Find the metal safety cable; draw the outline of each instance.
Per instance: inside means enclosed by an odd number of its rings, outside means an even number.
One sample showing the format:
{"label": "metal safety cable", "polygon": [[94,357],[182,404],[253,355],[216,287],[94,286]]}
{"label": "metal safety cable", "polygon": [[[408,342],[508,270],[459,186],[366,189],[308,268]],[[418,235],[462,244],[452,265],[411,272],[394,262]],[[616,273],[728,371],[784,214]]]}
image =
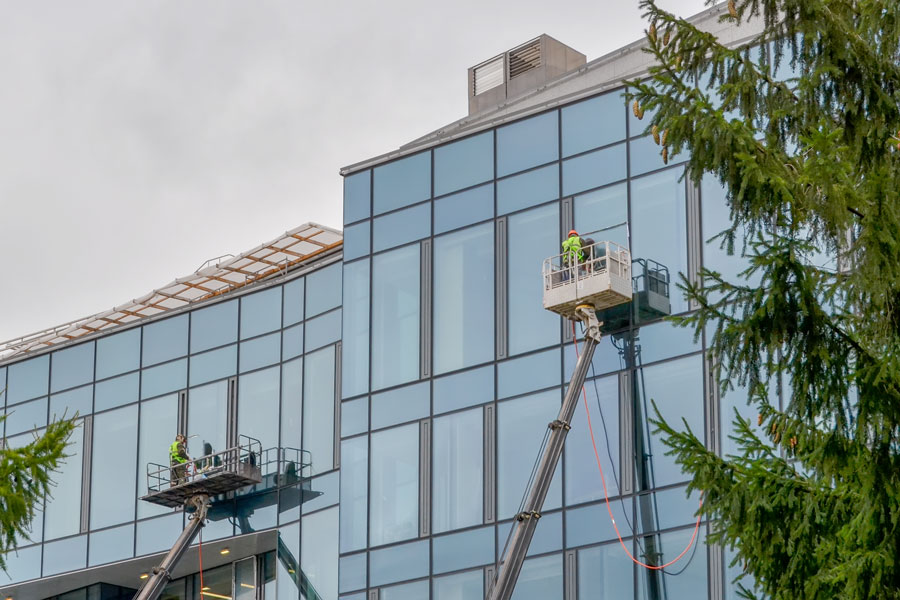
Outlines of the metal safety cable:
{"label": "metal safety cable", "polygon": [[198,549],[199,565],[200,587],[200,600],[203,600],[204,594],[203,568],[202,557],[202,547],[203,543],[202,538],[202,526],[199,532],[199,544]]}
{"label": "metal safety cable", "polygon": [[[650,570],[662,570],[672,565],[680,560],[694,544],[699,528],[701,520],[701,514],[697,517],[690,541],[681,553],[669,562],[662,565],[649,565],[634,557],[623,541],[611,509],[605,477],[599,455],[591,422],[589,407],[587,403],[585,388],[582,384],[582,392],[587,419],[588,428],[602,484],[606,506],[619,543],[629,558],[636,564]],[[577,337],[575,333],[575,324],[573,320],[572,324],[573,342],[577,359],[579,356]],[[703,506],[702,493],[699,505]]]}

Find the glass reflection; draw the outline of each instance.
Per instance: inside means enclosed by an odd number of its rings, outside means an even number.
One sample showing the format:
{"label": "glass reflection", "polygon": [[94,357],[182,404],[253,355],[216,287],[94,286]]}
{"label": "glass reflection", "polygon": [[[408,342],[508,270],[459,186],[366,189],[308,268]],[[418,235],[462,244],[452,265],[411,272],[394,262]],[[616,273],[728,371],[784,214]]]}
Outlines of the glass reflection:
{"label": "glass reflection", "polygon": [[370,547],[416,537],[418,532],[419,452],[419,424],[412,424],[372,434],[371,439]]}
{"label": "glass reflection", "polygon": [[434,578],[432,590],[433,600],[481,600],[484,596],[484,572],[480,569]]}
{"label": "glass reflection", "polygon": [[[91,488],[90,525],[93,530],[135,519],[135,486],[137,451],[137,405],[131,405],[126,407],[95,415],[93,425],[92,473]],[[160,439],[160,444],[166,445],[172,442]]]}
{"label": "glass reflection", "polygon": [[330,470],[334,463],[335,372],[335,346],[330,346],[311,354],[307,354],[305,358],[303,416],[303,449],[310,453],[312,462],[311,473],[316,474]]}
{"label": "glass reflection", "polygon": [[342,394],[345,398],[368,392],[369,366],[369,282],[370,276],[369,259],[344,264],[344,296],[342,314],[343,318],[342,331],[341,371],[342,375]]}
{"label": "glass reflection", "polygon": [[432,527],[434,534],[482,523],[483,473],[483,410],[476,409],[454,414],[433,420],[433,453]]}
{"label": "glass reflection", "polygon": [[371,351],[372,369],[372,388],[378,389],[414,380],[419,376],[419,351],[420,291],[419,278],[420,268],[419,245],[415,244],[373,257],[372,294],[372,347]]}
{"label": "glass reflection", "polygon": [[[336,598],[338,590],[338,537],[334,535],[338,527],[338,507],[303,516],[301,531],[301,546],[302,568],[311,586],[315,589],[316,597],[327,598]],[[307,593],[307,597],[313,597],[312,593]]]}
{"label": "glass reflection", "polygon": [[93,380],[94,374],[94,343],[90,342],[57,351],[52,354],[51,383],[51,393],[87,383]]}
{"label": "glass reflection", "polygon": [[596,598],[633,598],[634,593],[633,564],[620,546],[616,543],[582,550],[578,552],[578,600],[592,600]]}
{"label": "glass reflection", "polygon": [[244,375],[239,378],[238,413],[238,434],[249,436],[259,440],[263,449],[278,447],[278,418],[280,370],[278,366]]}
{"label": "glass reflection", "polygon": [[493,174],[493,132],[489,131],[438,147],[434,152],[434,194],[438,196],[480,183],[491,179]]}
{"label": "glass reflection", "polygon": [[84,441],[83,437],[84,431],[83,420],[79,419],[77,427],[72,432],[66,451],[67,456],[63,460],[59,470],[51,477],[56,486],[52,489],[51,496],[46,500],[44,522],[44,539],[52,539],[79,533],[80,527],[82,488],[82,466]]}
{"label": "glass reflection", "polygon": [[551,111],[541,115],[523,120],[497,129],[497,176],[499,177],[558,159],[558,111]]}
{"label": "glass reflection", "polygon": [[[140,404],[140,417],[138,476],[138,497],[144,496],[147,492],[148,483],[146,475],[149,464],[167,465],[169,461],[169,447],[177,433],[178,394],[173,394],[144,402]],[[168,509],[146,502],[138,501],[138,519],[166,513]]]}
{"label": "glass reflection", "polygon": [[208,307],[191,312],[191,353],[197,353],[212,348],[235,342],[238,334],[238,300],[218,303]]}
{"label": "glass reflection", "polygon": [[188,451],[191,456],[203,456],[212,452],[217,452],[226,449],[226,420],[227,414],[228,380],[190,389],[188,396],[188,420],[186,433],[189,437],[188,444]]}
{"label": "glass reflection", "polygon": [[341,489],[340,512],[340,552],[345,552],[364,548],[366,544],[367,522],[367,505],[368,439],[366,435],[341,442],[341,454],[340,485]]}

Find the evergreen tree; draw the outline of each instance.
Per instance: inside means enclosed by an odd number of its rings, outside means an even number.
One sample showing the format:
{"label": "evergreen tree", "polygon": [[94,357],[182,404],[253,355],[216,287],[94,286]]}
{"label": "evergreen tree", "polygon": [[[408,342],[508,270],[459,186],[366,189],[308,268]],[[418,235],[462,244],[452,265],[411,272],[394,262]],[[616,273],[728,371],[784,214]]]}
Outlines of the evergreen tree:
{"label": "evergreen tree", "polygon": [[[75,426],[73,419],[64,418],[51,423],[42,434],[26,445],[16,448],[8,448],[5,443],[0,446],[0,569],[6,569],[7,552],[14,551],[18,544],[29,535],[29,528],[39,506],[45,497],[50,497],[53,485],[51,476],[63,463],[66,457],[65,450],[70,436]],[[7,416],[0,416],[1,428]]]}
{"label": "evergreen tree", "polygon": [[[692,477],[691,488],[703,490],[702,514],[714,520],[711,540],[733,548],[745,574],[743,594],[759,593],[770,598],[900,598],[900,179],[900,3],[896,0],[730,0],[720,18],[727,23],[761,23],[761,32],[739,47],[727,47],[715,36],[657,7],[654,0],[641,0],[648,22],[648,45],[657,62],[647,80],[629,83],[635,114],[647,113],[648,128],[662,146],[663,161],[684,152],[690,179],[712,174],[725,186],[732,224],[719,238],[727,250],[748,255],[748,267],[739,281],[727,281],[719,273],[703,271],[701,283],[683,280],[682,288],[700,309],[679,321],[706,333],[723,394],[734,385],[747,386],[757,423],[733,415],[738,455],[718,457],[681,424],[659,422],[671,451]],[[783,387],[781,408],[769,394],[773,380]],[[834,259],[823,267],[821,252]]]}

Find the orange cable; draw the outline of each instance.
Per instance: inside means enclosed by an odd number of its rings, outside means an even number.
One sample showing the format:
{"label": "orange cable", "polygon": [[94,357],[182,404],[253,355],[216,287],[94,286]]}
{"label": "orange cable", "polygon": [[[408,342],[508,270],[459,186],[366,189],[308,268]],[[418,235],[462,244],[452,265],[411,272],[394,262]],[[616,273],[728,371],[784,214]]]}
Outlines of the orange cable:
{"label": "orange cable", "polygon": [[[620,533],[611,510],[607,487],[592,427],[589,408],[587,404],[585,386],[581,385],[589,432],[602,484],[606,506],[612,523],[617,535],[618,540],[624,551],[633,562],[645,568],[652,570],[661,570],[666,568],[677,562],[686,554],[693,544],[696,539],[702,515],[698,515],[690,541],[683,551],[676,557],[668,563],[659,566],[647,564],[635,558],[625,544]],[[577,359],[579,356],[578,345],[575,333],[575,324],[573,320],[572,324],[573,340]],[[703,503],[701,492],[700,504],[701,508]]]}

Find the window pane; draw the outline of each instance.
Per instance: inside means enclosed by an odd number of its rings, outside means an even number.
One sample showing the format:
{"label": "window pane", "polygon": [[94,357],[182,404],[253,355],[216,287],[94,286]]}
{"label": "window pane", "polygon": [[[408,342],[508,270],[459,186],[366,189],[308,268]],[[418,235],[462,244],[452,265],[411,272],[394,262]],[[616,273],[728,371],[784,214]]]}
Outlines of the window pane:
{"label": "window pane", "polygon": [[483,410],[475,409],[433,420],[433,463],[432,528],[435,533],[476,525],[483,521]]}
{"label": "window pane", "polygon": [[191,456],[202,456],[210,453],[205,451],[206,444],[210,445],[212,453],[226,449],[226,421],[227,409],[228,381],[220,381],[212,384],[190,389],[188,399],[188,419],[186,435],[197,436],[188,440],[188,451]]}
{"label": "window pane", "polygon": [[185,388],[187,383],[187,358],[144,370],[141,376],[141,400]]}
{"label": "window pane", "polygon": [[[618,496],[619,448],[619,398],[618,375],[590,380],[584,385],[598,452],[605,476],[607,489],[610,496]],[[603,490],[587,425],[587,420],[583,406],[578,406],[572,420],[572,427],[565,442],[566,470],[566,503],[570,505],[603,498]]]}
{"label": "window pane", "polygon": [[280,370],[278,366],[271,368],[240,376],[239,381],[238,420],[238,433],[259,440],[263,449],[272,448],[279,446],[278,432],[279,382]]}
{"label": "window pane", "polygon": [[79,533],[80,523],[82,488],[83,421],[79,420],[78,425],[73,431],[66,449],[67,457],[63,459],[59,470],[51,476],[55,486],[46,502],[45,510],[44,539],[47,540]]}
{"label": "window pane", "polygon": [[546,351],[499,363],[498,367],[498,398],[510,397],[560,384],[559,362],[560,358],[559,350],[553,349]]}
{"label": "window pane", "polygon": [[344,177],[344,224],[351,223],[370,216],[370,200],[371,178],[370,171],[367,170]]}
{"label": "window pane", "polygon": [[57,420],[65,417],[70,418],[76,414],[84,416],[92,412],[93,386],[88,385],[72,390],[51,396],[50,399],[50,420]]}
{"label": "window pane", "polygon": [[143,326],[142,357],[142,365],[147,366],[173,359],[187,354],[188,336],[188,316],[186,314]]}
{"label": "window pane", "polygon": [[511,124],[497,129],[497,163],[498,177],[558,159],[558,111],[552,111],[547,113]]}
{"label": "window pane", "polygon": [[315,474],[327,471],[333,467],[334,451],[335,377],[335,346],[330,346],[305,356],[303,419],[303,449],[311,453],[311,472]]}
{"label": "window pane", "polygon": [[97,383],[95,387],[95,397],[94,399],[95,411],[100,411],[137,401],[139,396],[139,373],[131,373],[125,375]]}
{"label": "window pane", "polygon": [[625,143],[593,152],[563,161],[563,194],[568,195],[605,185],[626,178],[626,156]]}
{"label": "window pane", "polygon": [[139,556],[168,550],[176,541],[183,528],[183,515],[176,513],[137,523],[136,530],[136,555]]}
{"label": "window pane", "polygon": [[562,108],[562,139],[563,157],[568,156],[612,143],[626,138],[625,108],[623,104],[622,90],[618,90]]}
{"label": "window pane", "polygon": [[436,238],[434,249],[434,372],[441,373],[462,368],[491,360],[494,355],[494,311],[489,308],[494,306],[494,275],[493,222]]}
{"label": "window pane", "polygon": [[279,329],[281,325],[281,311],[282,291],[280,287],[274,287],[267,290],[242,297],[240,311],[240,328],[241,340]]}
{"label": "window pane", "polygon": [[[669,598],[688,598],[703,600],[708,597],[707,566],[705,547],[705,534],[701,528],[694,543],[698,545],[696,558],[685,565],[681,561],[672,566],[677,575],[643,569],[639,569],[637,599],[642,600],[653,600],[658,597],[660,587],[664,590]],[[660,561],[664,563],[673,560],[688,544],[694,531],[689,529],[666,533],[658,536],[657,543],[661,553]],[[649,540],[644,539],[645,549]],[[685,571],[680,572],[683,566]]]}
{"label": "window pane", "polygon": [[[178,394],[170,395],[140,403],[140,429],[138,441],[138,498],[147,494],[147,480],[148,464],[169,465],[169,448],[177,433]],[[143,501],[138,501],[138,519],[162,514],[170,511],[166,508]]]}
{"label": "window pane", "polygon": [[341,557],[339,563],[339,591],[346,592],[361,589],[366,587],[367,572],[367,556],[365,552],[353,555]]}
{"label": "window pane", "polygon": [[623,183],[577,196],[574,200],[575,228],[582,236],[589,235],[596,241],[613,241],[627,247],[628,241],[625,227],[627,220],[627,185]]}
{"label": "window pane", "polygon": [[6,436],[12,436],[27,431],[46,426],[47,422],[48,404],[47,398],[43,398],[36,400],[24,403],[7,408],[6,429]]}
{"label": "window pane", "polygon": [[0,582],[10,582],[14,583],[39,578],[41,574],[41,560],[42,546],[39,545],[19,550],[7,554],[4,558],[6,565],[6,573],[0,572]]}
{"label": "window pane", "polygon": [[105,336],[97,340],[96,378],[100,379],[137,369],[140,365],[140,350],[141,328],[137,328],[110,336]]}
{"label": "window pane", "polygon": [[484,572],[480,569],[442,577],[433,578],[433,600],[481,600],[484,596]]}
{"label": "window pane", "polygon": [[494,367],[491,365],[439,378],[433,379],[433,399],[434,413],[437,414],[492,401],[494,397]]}
{"label": "window pane", "polygon": [[283,330],[282,337],[282,353],[281,360],[288,360],[303,354],[303,346],[304,324],[299,324],[287,329]]}
{"label": "window pane", "polygon": [[430,197],[431,177],[430,178],[431,162],[430,152],[426,151],[376,168],[374,172],[374,211],[376,215],[391,210],[412,204]]}
{"label": "window pane", "polygon": [[[557,417],[560,405],[560,393],[557,389],[498,404],[497,421],[497,489],[498,517],[507,518],[514,515],[526,490],[529,474],[537,457],[548,423]],[[560,506],[561,490],[559,468],[556,469],[543,509],[547,511]]]}
{"label": "window pane", "polygon": [[434,233],[438,234],[467,225],[492,218],[494,212],[494,184],[489,184],[439,199],[434,201]]}
{"label": "window pane", "polygon": [[301,546],[302,568],[313,587],[321,598],[336,598],[338,589],[338,540],[334,533],[338,527],[338,508],[333,508],[303,517],[301,532]]}
{"label": "window pane", "polygon": [[341,337],[341,309],[336,309],[307,321],[305,325],[306,329],[306,351],[308,352],[321,347],[327,344],[339,341]]}
{"label": "window pane", "polygon": [[276,581],[277,585],[276,599],[297,599],[299,594],[300,578],[296,572],[299,565],[300,550],[299,522],[279,529],[279,539],[277,549],[278,556]]}
{"label": "window pane", "polygon": [[6,396],[7,405],[45,395],[48,391],[49,355],[44,355],[35,358],[10,365],[8,369],[8,378]]}
{"label": "window pane", "polygon": [[368,428],[369,415],[367,398],[361,398],[343,402],[341,406],[341,435],[344,437],[354,435],[365,432]]}
{"label": "window pane", "polygon": [[524,562],[515,590],[512,596],[512,600],[539,600],[562,599],[563,589],[562,566],[562,555],[552,555],[544,557],[529,559]]}
{"label": "window pane", "polygon": [[373,251],[375,252],[400,245],[429,236],[431,232],[431,203],[424,203],[411,208],[389,214],[375,219],[373,225]]}
{"label": "window pane", "polygon": [[283,364],[282,369],[282,405],[280,418],[281,428],[281,446],[287,448],[301,449],[302,415],[302,392],[303,360],[300,358]]}
{"label": "window pane", "polygon": [[[548,513],[544,512],[537,526],[526,556],[532,556],[562,549],[562,512]],[[498,537],[505,542],[509,537],[514,521],[507,521],[498,525]]]}
{"label": "window pane", "polygon": [[346,227],[343,233],[343,259],[347,261],[369,254],[370,250],[370,240],[371,224],[369,220],[355,225]]}
{"label": "window pane", "polygon": [[372,385],[374,390],[418,379],[419,373],[419,319],[420,287],[419,280],[420,268],[419,245],[413,245],[373,257],[372,342]]}
{"label": "window pane", "polygon": [[344,397],[351,397],[368,391],[369,366],[369,259],[344,265],[344,290],[342,340],[342,393]]}
{"label": "window pane", "polygon": [[301,321],[304,315],[304,296],[305,278],[299,278],[288,283],[283,286],[283,292],[284,296],[283,305],[283,324],[285,327]]}
{"label": "window pane", "polygon": [[195,353],[237,341],[238,325],[238,299],[226,302],[220,303],[198,310],[191,312],[191,352]]}
{"label": "window pane", "polygon": [[129,524],[121,527],[105,530],[90,534],[88,567],[122,560],[133,556],[134,536],[134,524]]}
{"label": "window pane", "polygon": [[559,165],[557,163],[512,177],[497,181],[497,214],[502,215],[559,198]]}
{"label": "window pane", "polygon": [[341,481],[340,540],[341,552],[346,552],[366,547],[367,519],[367,484],[368,436],[361,436],[342,442],[341,448],[341,462],[340,477]]}
{"label": "window pane", "polygon": [[494,562],[494,526],[490,526],[448,535],[433,537],[434,561],[434,573],[442,573]]}
{"label": "window pane", "polygon": [[[339,501],[340,474],[338,469],[325,474],[311,479],[310,484],[311,488],[320,494],[318,497],[303,503],[302,511],[304,515],[317,511],[320,509],[337,505]],[[336,539],[334,534],[337,530],[337,523],[335,523],[335,528],[329,534]]]}
{"label": "window pane", "polygon": [[82,344],[52,353],[51,385],[51,393],[91,382],[94,377],[94,344],[92,343]]}
{"label": "window pane", "polygon": [[427,416],[430,409],[430,384],[426,381],[381,393],[372,396],[372,410],[371,425],[372,429],[377,429]]}
{"label": "window pane", "polygon": [[[95,415],[93,426],[92,470],[91,487],[90,524],[93,530],[134,519],[137,448],[137,405],[131,405],[126,407]],[[159,443],[167,446],[172,441],[160,439]],[[108,476],[97,476],[104,473]]]}
{"label": "window pane", "polygon": [[44,545],[43,576],[45,577],[59,573],[81,569],[86,566],[87,550],[87,535],[80,536]]}
{"label": "window pane", "polygon": [[509,310],[509,354],[513,355],[553,344],[558,344],[560,337],[560,317],[543,308],[543,283],[540,272],[543,260],[559,252],[558,230],[559,226],[559,206],[554,204],[514,215],[509,218],[508,262]]}
{"label": "window pane", "polygon": [[578,600],[593,600],[597,598],[632,598],[634,585],[633,572],[633,564],[617,543],[582,550],[578,552]]}
{"label": "window pane", "polygon": [[380,600],[427,600],[429,596],[429,582],[425,580],[389,587],[380,589]]}
{"label": "window pane", "polygon": [[419,424],[411,424],[401,427],[371,434],[371,446],[370,547],[416,537],[418,533],[418,518]]}
{"label": "window pane", "polygon": [[[616,540],[618,536],[609,515],[609,510],[604,502],[601,502],[566,511],[566,541],[567,547],[572,547],[592,544],[605,541]],[[632,515],[632,497],[624,499],[620,498],[611,500],[610,507],[621,534],[627,536],[633,531],[634,521]]]}
{"label": "window pane", "polygon": [[[681,167],[634,180],[631,185],[632,241],[632,258],[652,259],[668,267],[671,282],[679,281],[679,273],[687,273],[687,261],[685,183],[679,180],[684,172]],[[670,283],[670,298],[673,314],[687,309],[687,302],[674,285]]]}
{"label": "window pane", "polygon": [[242,373],[277,363],[281,360],[281,333],[277,332],[272,334],[256,338],[252,340],[241,342],[240,347],[240,372]]}
{"label": "window pane", "polygon": [[[749,260],[743,254],[743,248],[744,240],[739,229],[735,236],[733,254],[729,255],[727,247],[722,247],[723,238],[711,239],[731,226],[731,220],[726,198],[725,189],[712,175],[705,175],[701,182],[702,222],[702,235],[705,243],[703,249],[703,265],[706,269],[719,272],[726,281],[738,284],[747,284],[747,280],[743,280],[737,275],[749,266]],[[758,282],[758,274],[754,281]],[[748,249],[751,254],[753,249]]]}
{"label": "window pane", "polygon": [[434,194],[438,196],[492,179],[493,171],[493,133],[490,131],[436,148],[434,152]]}
{"label": "window pane", "polygon": [[316,271],[307,276],[306,305],[306,317],[309,318],[336,307],[340,306],[342,297],[342,268],[340,262]]}
{"label": "window pane", "polygon": [[427,539],[422,541],[400,545],[376,551],[370,553],[370,586],[379,586],[385,584],[424,576],[428,574],[430,553]]}
{"label": "window pane", "polygon": [[661,156],[662,148],[656,144],[650,135],[629,141],[630,163],[631,170],[629,174],[633,177],[655,170],[661,169],[666,166]]}
{"label": "window pane", "polygon": [[640,330],[639,334],[641,345],[641,362],[644,364],[668,358],[701,350],[700,342],[694,340],[694,331],[690,328],[680,327],[673,323],[665,321],[643,326]]}

